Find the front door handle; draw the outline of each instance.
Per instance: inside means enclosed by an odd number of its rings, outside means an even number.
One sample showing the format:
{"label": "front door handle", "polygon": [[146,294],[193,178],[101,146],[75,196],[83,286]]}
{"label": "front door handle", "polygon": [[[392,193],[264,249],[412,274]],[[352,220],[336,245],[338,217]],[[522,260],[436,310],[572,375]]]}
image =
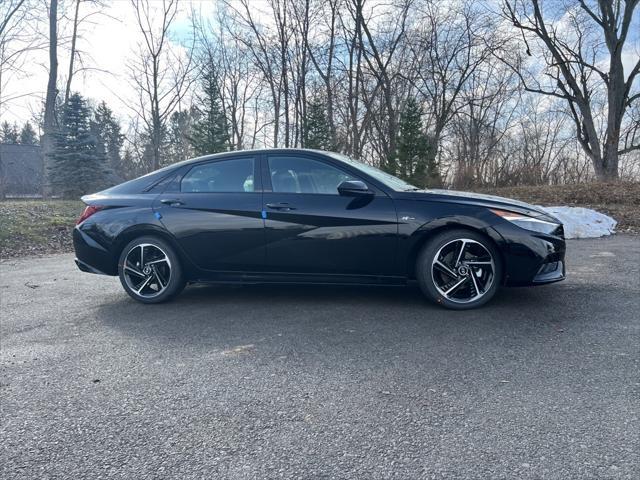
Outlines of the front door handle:
{"label": "front door handle", "polygon": [[177,199],[164,199],[160,200],[160,202],[165,205],[172,206],[177,206],[184,205],[184,204],[181,200]]}
{"label": "front door handle", "polygon": [[295,210],[295,207],[294,207],[289,204],[285,202],[280,202],[282,203],[267,203],[266,206],[267,208],[277,210],[286,211]]}

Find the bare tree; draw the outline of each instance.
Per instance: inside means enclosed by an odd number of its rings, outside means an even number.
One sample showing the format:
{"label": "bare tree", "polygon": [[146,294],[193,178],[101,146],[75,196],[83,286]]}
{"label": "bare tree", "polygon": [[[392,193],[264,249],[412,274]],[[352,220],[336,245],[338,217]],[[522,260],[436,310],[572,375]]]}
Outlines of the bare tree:
{"label": "bare tree", "polygon": [[[196,12],[192,12],[192,18],[198,37],[198,60],[201,67],[212,66],[216,71],[222,108],[229,127],[229,143],[230,148],[239,150],[256,144],[256,134],[251,131],[262,132],[272,121],[262,122],[262,112],[255,109],[263,99],[263,91],[266,84],[262,77],[262,70],[256,66],[254,54],[246,45],[246,38],[242,38],[235,29],[238,19],[233,17],[233,12],[224,4],[220,4],[213,22],[208,21]],[[255,118],[251,112],[259,113]]]}
{"label": "bare tree", "polygon": [[[363,17],[364,4],[365,0],[353,0],[355,14],[361,16],[362,29],[359,33],[359,39],[365,60],[371,73],[375,78],[382,94],[383,114],[386,120],[382,138],[387,140],[381,144],[384,164],[393,160],[396,154],[397,128],[400,102],[397,95],[399,89],[396,80],[400,78],[399,67],[403,62],[396,58],[403,52],[400,47],[406,32],[408,14],[412,1],[406,0],[400,3],[398,8],[390,13],[395,20],[386,24],[392,27],[374,35],[370,25],[371,21]],[[377,122],[379,128],[383,122]]]}
{"label": "bare tree", "polygon": [[[640,142],[632,135],[625,137],[633,143],[621,143],[621,128],[626,111],[640,96],[640,91],[632,91],[634,81],[640,70],[640,60],[636,61],[626,79],[622,55],[634,17],[634,11],[640,0],[596,0],[591,1],[579,0],[579,7],[558,11],[544,10],[540,0],[505,0],[503,6],[504,15],[522,34],[528,55],[533,55],[530,43],[540,47],[545,65],[544,73],[549,82],[541,82],[533,76],[522,72],[522,62],[514,66],[514,70],[520,75],[527,91],[560,98],[565,100],[576,127],[578,141],[591,161],[597,177],[602,180],[618,179],[619,156],[640,148]],[[604,97],[605,107],[601,107],[600,92]],[[602,134],[597,121],[600,117],[602,122]]]}
{"label": "bare tree", "polygon": [[44,171],[43,194],[44,198],[50,194],[49,178],[50,164],[50,159],[53,148],[53,136],[57,128],[56,101],[58,93],[57,86],[58,64],[57,50],[58,48],[58,0],[51,0],[49,11],[49,69],[45,103],[44,110],[42,147],[44,160],[43,165]]}
{"label": "bare tree", "polygon": [[[581,143],[590,145],[599,134],[602,158],[607,157],[606,139],[616,136],[610,125],[618,128],[617,154],[636,154],[640,136],[640,114],[636,67],[622,77],[622,84],[611,75],[619,61],[630,59],[628,48],[622,53],[626,36],[626,20],[637,1],[615,0],[597,12],[584,1],[562,12],[562,22],[551,21],[554,12],[543,14],[546,25],[536,18],[534,1],[504,0],[508,22],[490,13],[491,2],[462,1],[444,4],[435,0],[402,0],[395,2],[372,0],[219,0],[215,18],[211,22],[192,14],[199,41],[194,62],[214,72],[219,89],[220,102],[229,127],[229,144],[236,148],[271,146],[305,146],[308,105],[320,106],[328,122],[323,124],[334,148],[373,164],[391,168],[397,160],[396,146],[401,139],[398,115],[409,97],[417,99],[424,112],[421,122],[432,147],[425,150],[429,163],[440,169],[443,180],[464,186],[475,184],[554,183],[589,178],[587,154],[577,151],[572,121],[558,105],[569,105],[575,121],[580,120]],[[153,167],[158,164],[158,151],[169,114],[186,108],[179,105],[190,83],[180,81],[187,65],[185,55],[175,55],[165,37],[175,15],[176,0],[165,0],[150,16],[150,0],[131,0],[138,12],[137,20],[143,36],[142,54],[131,72],[139,94],[140,123],[137,136],[150,144],[137,150]],[[544,61],[525,65],[514,47],[522,41],[508,32],[516,19],[528,45],[539,47]],[[578,88],[588,100],[595,136],[590,131],[579,98],[565,78],[563,68],[573,74]],[[609,122],[611,108],[621,97],[609,97],[607,84],[617,91],[627,89],[622,120]],[[562,61],[558,62],[541,37],[535,33],[544,26]],[[618,22],[615,38],[602,37],[606,25]],[[531,104],[541,91],[552,97]],[[632,175],[636,170],[625,160],[624,172]],[[614,68],[608,72],[602,63],[610,58]],[[548,2],[545,9],[561,3]]]}
{"label": "bare tree", "polygon": [[131,78],[137,90],[138,104],[133,110],[139,115],[145,126],[150,139],[151,149],[151,168],[155,170],[161,165],[161,153],[163,137],[169,117],[178,106],[194,81],[193,70],[193,47],[184,53],[169,43],[169,31],[178,11],[178,0],[164,0],[152,4],[147,0],[131,0],[137,24],[143,40],[139,46],[137,58],[130,66]]}
{"label": "bare tree", "polygon": [[412,54],[410,63],[415,67],[407,70],[404,74],[425,104],[428,132],[434,147],[431,151],[434,163],[442,152],[442,141],[451,122],[468,104],[461,97],[466,86],[477,70],[487,63],[492,51],[500,49],[501,38],[494,34],[490,19],[480,11],[473,2],[463,2],[454,6],[446,5],[428,0],[416,6],[415,12],[416,22],[408,42],[408,47]]}
{"label": "bare tree", "polygon": [[223,0],[234,21],[229,23],[227,32],[234,38],[243,44],[249,53],[268,88],[271,98],[271,107],[273,111],[273,147],[280,146],[281,130],[281,117],[283,113],[283,99],[286,95],[285,86],[287,80],[283,73],[283,68],[286,74],[286,64],[282,65],[282,47],[273,38],[279,36],[283,39],[282,33],[286,36],[286,32],[280,32],[284,15],[280,10],[280,3],[269,3],[270,13],[279,27],[277,34],[273,33],[272,29],[258,23],[255,16],[269,15],[269,12],[256,12],[255,6],[248,0],[238,0],[234,2]]}
{"label": "bare tree", "polygon": [[[330,127],[331,143],[335,146],[339,145],[334,113],[335,103],[335,88],[334,67],[337,33],[337,28],[339,0],[331,0],[315,2],[313,10],[309,0],[306,0],[305,4],[309,18],[309,27],[324,25],[324,31],[310,30],[305,41],[306,46],[309,51],[309,57],[316,72],[319,76],[324,86],[327,109],[327,119]],[[318,37],[322,37],[321,41],[313,41]]]}
{"label": "bare tree", "polygon": [[46,44],[39,30],[42,10],[35,0],[2,0],[0,4],[0,115],[9,108],[12,102],[26,96],[32,95],[36,92],[27,92],[22,89],[13,91],[8,87],[10,83],[19,84],[19,80],[24,70],[25,64],[29,58],[28,53],[43,48]]}
{"label": "bare tree", "polygon": [[497,160],[501,156],[500,148],[509,132],[518,101],[517,86],[512,72],[499,62],[484,64],[474,70],[460,92],[460,106],[452,122],[452,128],[455,156],[451,159],[455,164],[455,175],[452,181],[456,187],[468,187],[475,184],[480,185],[485,183],[496,184],[499,180]]}
{"label": "bare tree", "polygon": [[71,85],[74,73],[74,63],[76,55],[76,44],[77,40],[79,23],[80,23],[79,16],[81,0],[75,0],[75,5],[73,21],[70,56],[68,74],[66,84],[65,95],[64,100],[65,106],[68,102],[71,90]]}
{"label": "bare tree", "polygon": [[305,147],[305,140],[306,136],[305,132],[307,125],[306,119],[307,97],[307,79],[309,75],[310,67],[310,50],[308,46],[310,29],[310,4],[309,0],[303,0],[298,2],[294,2],[292,8],[292,16],[291,20],[293,27],[293,47],[289,56],[289,63],[293,76],[292,80],[293,88],[294,109],[293,128],[294,128],[292,145],[297,146]]}
{"label": "bare tree", "polygon": [[359,159],[362,152],[362,132],[365,128],[362,118],[360,89],[362,84],[363,68],[362,52],[360,45],[363,15],[351,11],[347,13],[339,10],[338,15],[341,33],[341,55],[336,55],[339,66],[346,78],[347,89],[344,93],[345,102],[339,109],[343,124],[347,127],[344,133],[344,150]]}

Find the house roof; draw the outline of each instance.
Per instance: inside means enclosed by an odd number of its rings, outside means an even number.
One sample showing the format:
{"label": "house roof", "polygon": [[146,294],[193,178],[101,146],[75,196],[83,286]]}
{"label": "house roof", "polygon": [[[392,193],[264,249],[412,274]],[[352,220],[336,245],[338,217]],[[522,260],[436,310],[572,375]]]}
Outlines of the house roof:
{"label": "house roof", "polygon": [[43,160],[41,147],[39,146],[12,144],[4,144],[0,143],[0,191],[6,195],[32,195],[39,194],[42,188],[43,174]]}

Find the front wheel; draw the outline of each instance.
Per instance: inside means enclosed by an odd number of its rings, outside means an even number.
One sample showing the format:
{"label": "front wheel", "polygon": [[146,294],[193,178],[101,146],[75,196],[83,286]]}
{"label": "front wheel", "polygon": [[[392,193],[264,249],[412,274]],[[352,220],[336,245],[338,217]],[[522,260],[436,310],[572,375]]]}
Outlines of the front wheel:
{"label": "front wheel", "polygon": [[421,289],[428,298],[445,307],[460,310],[471,309],[483,305],[493,297],[498,289],[502,274],[502,266],[499,254],[493,244],[484,236],[471,231],[461,230],[441,232],[425,246],[418,257],[416,268],[416,275]]}
{"label": "front wheel", "polygon": [[119,278],[126,292],[134,299],[143,303],[160,303],[170,299],[177,294],[184,288],[185,284],[179,259],[171,246],[166,242],[158,238],[145,236],[135,239],[124,248],[119,259],[118,266]]}

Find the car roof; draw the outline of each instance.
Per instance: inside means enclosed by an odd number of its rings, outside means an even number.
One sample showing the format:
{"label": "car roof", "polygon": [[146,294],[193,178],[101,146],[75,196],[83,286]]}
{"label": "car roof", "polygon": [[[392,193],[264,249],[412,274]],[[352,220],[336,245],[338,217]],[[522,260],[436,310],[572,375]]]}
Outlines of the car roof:
{"label": "car roof", "polygon": [[265,149],[259,149],[237,150],[223,152],[205,155],[185,160],[169,165],[168,168],[178,168],[182,166],[209,160],[214,160],[219,158],[223,158],[231,156],[236,156],[246,154],[254,155],[259,154],[286,153],[313,153],[328,156],[331,152],[315,149],[293,148],[267,148]]}
{"label": "car roof", "polygon": [[[275,153],[313,153],[328,157],[331,153],[321,150],[294,148],[275,148],[271,149],[238,150],[206,155],[171,164],[142,176],[114,186],[99,193],[108,194],[120,194],[139,193],[153,185],[182,167],[212,160],[218,159],[231,158],[244,155],[251,155]],[[339,161],[336,157],[331,156],[331,159]]]}

